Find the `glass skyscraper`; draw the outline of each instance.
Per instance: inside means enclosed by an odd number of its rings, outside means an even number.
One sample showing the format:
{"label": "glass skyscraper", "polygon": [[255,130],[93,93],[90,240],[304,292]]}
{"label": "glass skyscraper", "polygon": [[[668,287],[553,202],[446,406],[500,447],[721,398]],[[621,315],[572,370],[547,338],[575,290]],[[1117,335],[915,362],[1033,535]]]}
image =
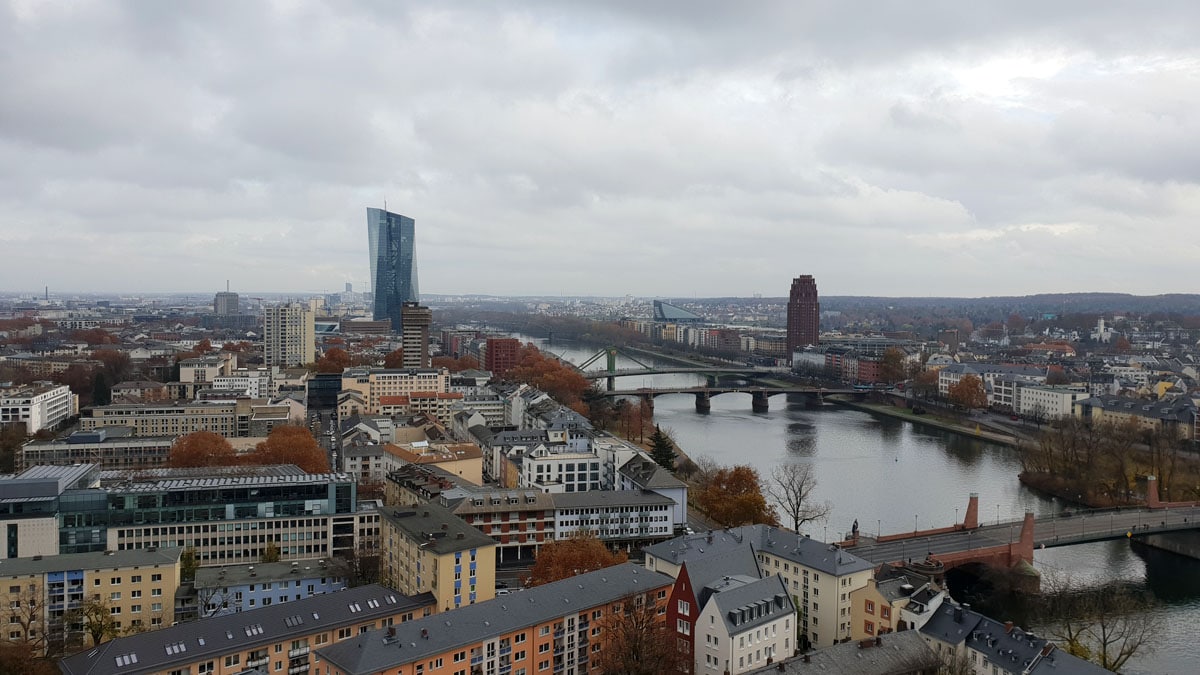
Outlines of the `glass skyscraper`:
{"label": "glass skyscraper", "polygon": [[367,208],[372,290],[374,294],[374,321],[390,320],[392,330],[398,333],[402,330],[402,309],[405,302],[418,302],[419,295],[415,248],[415,221],[410,218],[381,209]]}

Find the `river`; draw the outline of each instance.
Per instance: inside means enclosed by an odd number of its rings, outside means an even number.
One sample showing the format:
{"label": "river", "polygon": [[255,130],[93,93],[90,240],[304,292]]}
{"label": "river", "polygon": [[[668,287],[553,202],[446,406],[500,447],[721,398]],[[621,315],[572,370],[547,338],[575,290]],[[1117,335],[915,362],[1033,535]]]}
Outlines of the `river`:
{"label": "river", "polygon": [[[818,479],[817,499],[831,502],[832,513],[827,523],[805,529],[810,536],[831,541],[840,539],[856,518],[863,533],[889,533],[947,526],[960,520],[971,492],[979,493],[981,521],[1011,521],[1030,511],[1039,514],[1055,512],[1062,505],[1022,487],[1017,478],[1020,466],[1014,449],[915,424],[832,405],[812,409],[787,401],[786,395],[772,396],[768,413],[752,413],[749,394],[723,394],[712,398],[710,414],[696,413],[692,394],[659,396],[654,400],[655,420],[691,457],[708,456],[723,464],[751,464],[765,477],[780,462],[812,462]],[[1151,613],[1162,620],[1161,641],[1153,652],[1137,655],[1122,672],[1144,674],[1200,672],[1200,645],[1195,626],[1200,623],[1200,563],[1157,551],[1133,550],[1127,541],[1112,541],[1037,551],[1034,564],[1044,574],[1067,574],[1091,584],[1121,578],[1149,591],[1157,601]],[[619,377],[618,389],[704,384],[697,374]],[[581,363],[597,350],[578,343],[529,340],[571,362]],[[632,361],[618,360],[618,368],[638,367]]]}

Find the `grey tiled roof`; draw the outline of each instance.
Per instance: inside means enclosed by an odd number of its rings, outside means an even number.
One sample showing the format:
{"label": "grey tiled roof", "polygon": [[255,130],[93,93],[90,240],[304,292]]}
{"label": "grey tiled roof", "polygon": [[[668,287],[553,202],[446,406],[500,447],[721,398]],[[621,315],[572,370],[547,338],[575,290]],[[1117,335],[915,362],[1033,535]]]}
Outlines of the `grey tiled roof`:
{"label": "grey tiled roof", "polygon": [[764,675],[782,673],[786,675],[805,675],[811,673],[822,675],[910,675],[914,673],[938,672],[943,665],[941,660],[915,630],[880,635],[878,644],[873,640],[840,644],[810,653],[806,662],[804,657],[797,657],[750,672],[749,675]]}
{"label": "grey tiled roof", "polygon": [[394,638],[388,638],[384,631],[371,631],[319,650],[319,656],[348,675],[362,675],[378,673],[453,650],[465,648],[510,632],[610,603],[632,594],[669,586],[673,582],[669,576],[644,569],[633,563],[626,563],[518,592],[511,595],[396,625]]}
{"label": "grey tiled roof", "polygon": [[876,565],[832,545],[822,543],[788,530],[764,525],[750,525],[741,527],[683,536],[645,548],[647,553],[676,564],[701,556],[705,550],[710,552],[748,545],[756,552],[762,552],[777,556],[817,571],[837,576],[873,569]]}
{"label": "grey tiled roof", "polygon": [[140,549],[106,552],[92,552],[4,559],[0,561],[0,577],[10,576],[33,575],[71,570],[127,568],[132,567],[152,567],[161,565],[172,566],[179,560],[183,549],[176,547],[154,549]]}
{"label": "grey tiled roof", "polygon": [[761,579],[740,575],[721,578],[706,587],[710,602],[716,603],[716,607],[729,635],[740,634],[795,612],[795,607],[781,577],[774,575]]}
{"label": "grey tiled roof", "polygon": [[182,624],[163,629],[114,639],[99,646],[64,659],[59,664],[64,675],[137,675],[162,672],[206,658],[215,659],[227,654],[247,651],[342,626],[373,621],[399,613],[434,606],[432,593],[410,597],[376,584],[353,589]]}

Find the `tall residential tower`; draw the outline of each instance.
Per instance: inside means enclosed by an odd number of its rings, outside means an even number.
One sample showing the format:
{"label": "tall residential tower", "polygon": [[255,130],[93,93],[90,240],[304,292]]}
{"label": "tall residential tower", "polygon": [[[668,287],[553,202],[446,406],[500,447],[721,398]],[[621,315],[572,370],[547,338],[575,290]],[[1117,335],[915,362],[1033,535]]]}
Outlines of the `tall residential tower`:
{"label": "tall residential tower", "polygon": [[819,303],[817,287],[814,278],[810,275],[803,275],[794,279],[791,286],[787,312],[787,348],[789,355],[805,346],[818,344],[819,336]]}
{"label": "tall residential tower", "polygon": [[381,209],[367,208],[372,290],[374,294],[374,320],[379,321],[385,320],[390,321],[393,332],[400,333],[403,325],[402,309],[405,302],[419,302],[419,295],[415,248],[415,221],[410,218]]}
{"label": "tall residential tower", "polygon": [[307,304],[288,303],[274,306],[269,306],[264,309],[264,360],[267,367],[277,366],[287,368],[311,363],[316,360],[315,347],[315,325],[314,314]]}

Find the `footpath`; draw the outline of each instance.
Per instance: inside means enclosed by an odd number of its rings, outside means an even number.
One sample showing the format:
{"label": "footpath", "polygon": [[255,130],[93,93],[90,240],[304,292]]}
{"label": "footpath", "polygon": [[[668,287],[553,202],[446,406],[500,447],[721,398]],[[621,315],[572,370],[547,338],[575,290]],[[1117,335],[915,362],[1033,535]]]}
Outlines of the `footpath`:
{"label": "footpath", "polygon": [[829,396],[824,400],[840,405],[936,428],[961,435],[980,439],[999,444],[1016,447],[1021,440],[1012,434],[1000,432],[990,429],[979,423],[964,424],[957,420],[940,416],[929,412],[920,415],[916,414],[910,409],[884,404],[853,401],[834,396]]}

